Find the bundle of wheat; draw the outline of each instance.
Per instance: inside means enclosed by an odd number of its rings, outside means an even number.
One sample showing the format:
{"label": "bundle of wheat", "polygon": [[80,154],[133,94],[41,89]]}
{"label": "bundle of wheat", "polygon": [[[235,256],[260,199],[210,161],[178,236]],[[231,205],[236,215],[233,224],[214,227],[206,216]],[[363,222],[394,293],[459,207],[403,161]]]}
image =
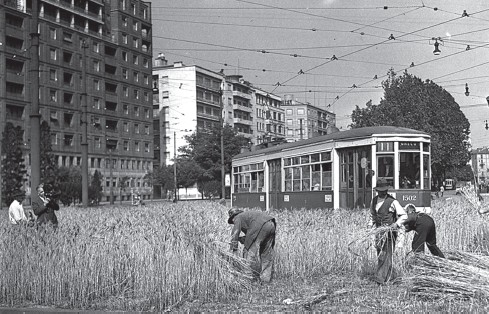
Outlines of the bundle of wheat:
{"label": "bundle of wheat", "polygon": [[380,248],[385,239],[396,230],[389,226],[381,226],[376,228],[368,228],[361,231],[361,234],[348,244],[348,251],[357,256],[361,256],[357,252],[361,251],[365,251],[364,245],[369,246],[374,241],[375,246]]}
{"label": "bundle of wheat", "polygon": [[477,190],[473,187],[475,186],[465,186],[460,189],[461,196],[462,195],[470,203],[472,207],[478,211],[481,214],[487,213],[489,210],[489,208],[482,207],[482,203],[479,194],[478,196]]}
{"label": "bundle of wheat", "polygon": [[417,255],[410,264],[411,272],[403,279],[410,284],[411,292],[424,298],[436,299],[440,298],[463,299],[468,299],[477,297],[481,297],[485,298],[489,297],[489,291],[486,286],[489,281],[489,256],[472,253],[458,251],[456,252],[447,252],[445,258],[422,254]]}

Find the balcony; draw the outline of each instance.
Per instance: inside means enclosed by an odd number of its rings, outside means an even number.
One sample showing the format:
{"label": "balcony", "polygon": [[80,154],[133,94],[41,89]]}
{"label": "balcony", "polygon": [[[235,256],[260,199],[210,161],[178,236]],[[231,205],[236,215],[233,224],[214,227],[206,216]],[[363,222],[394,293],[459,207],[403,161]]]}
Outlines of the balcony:
{"label": "balcony", "polygon": [[215,106],[219,106],[220,108],[220,103],[218,102],[213,101],[209,99],[206,99],[201,97],[197,97],[197,101],[200,102],[213,105]]}
{"label": "balcony", "polygon": [[254,121],[240,118],[234,118],[233,121],[234,124],[241,124],[250,126],[254,123],[252,122]]}
{"label": "balcony", "polygon": [[25,12],[25,4],[22,2],[24,1],[16,0],[5,0],[4,3],[4,5],[8,7],[13,8],[20,11]]}
{"label": "balcony", "polygon": [[50,4],[56,7],[64,9],[74,14],[82,15],[83,16],[97,22],[103,23],[102,18],[102,16],[97,13],[89,11],[84,8],[74,5],[70,2],[65,1],[61,0],[44,0],[45,2]]}
{"label": "balcony", "polygon": [[233,91],[233,96],[235,97],[239,97],[249,100],[251,100],[251,95],[247,93],[245,93],[238,91]]}
{"label": "balcony", "polygon": [[253,108],[250,107],[237,104],[233,104],[233,110],[237,110],[251,113],[253,112]]}
{"label": "balcony", "polygon": [[25,77],[24,73],[20,72],[15,72],[8,70],[7,71],[7,76],[6,74],[7,82],[10,82],[15,83],[23,85],[24,83]]}

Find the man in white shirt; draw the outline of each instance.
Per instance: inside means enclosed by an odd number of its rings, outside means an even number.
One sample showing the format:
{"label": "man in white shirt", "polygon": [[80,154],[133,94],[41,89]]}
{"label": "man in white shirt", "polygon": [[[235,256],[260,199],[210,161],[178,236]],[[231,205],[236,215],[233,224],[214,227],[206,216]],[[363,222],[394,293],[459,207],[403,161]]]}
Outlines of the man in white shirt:
{"label": "man in white shirt", "polygon": [[11,224],[20,224],[24,222],[27,222],[27,218],[25,214],[22,202],[24,198],[24,194],[20,191],[15,195],[14,194],[14,199],[10,205],[9,208],[9,217]]}
{"label": "man in white shirt", "polygon": [[376,239],[376,245],[378,257],[378,264],[376,274],[374,279],[377,283],[382,284],[388,281],[392,275],[392,257],[397,237],[397,233],[396,230],[403,225],[407,218],[407,213],[395,198],[388,194],[388,190],[390,186],[388,182],[385,178],[379,178],[375,189],[378,195],[373,198],[370,210],[371,218],[371,226],[373,227],[390,226],[392,231],[388,231],[384,233],[377,234]]}

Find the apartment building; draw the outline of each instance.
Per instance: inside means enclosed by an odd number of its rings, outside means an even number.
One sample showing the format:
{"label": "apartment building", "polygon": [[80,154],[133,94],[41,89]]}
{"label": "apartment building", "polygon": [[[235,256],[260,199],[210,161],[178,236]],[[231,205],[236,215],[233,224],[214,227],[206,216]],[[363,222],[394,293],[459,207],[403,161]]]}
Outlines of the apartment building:
{"label": "apartment building", "polygon": [[215,126],[219,126],[221,122],[221,87],[223,80],[223,75],[195,65],[188,66],[179,61],[169,65],[164,55],[160,53],[153,66],[153,76],[156,101],[154,111],[155,120],[157,117],[160,122],[155,122],[155,133],[158,128],[159,138],[159,165],[173,165],[173,160],[178,153],[178,148],[187,144],[184,137],[200,130],[205,130]]}
{"label": "apartment building", "polygon": [[483,193],[488,193],[489,179],[489,147],[483,147],[481,148],[473,149],[471,152],[471,160],[473,171],[476,176],[479,187]]}
{"label": "apartment building", "polygon": [[[60,166],[81,166],[81,124],[82,86],[86,86],[89,123],[88,140],[89,172],[100,171],[104,178],[104,200],[130,200],[131,191],[140,193],[144,199],[150,198],[152,191],[150,184],[143,179],[152,168],[153,157],[151,60],[152,40],[151,3],[138,0],[39,0],[39,73],[30,73],[30,62],[32,2],[24,0],[5,0],[0,8],[0,125],[4,126],[7,121],[23,127],[26,146],[26,164],[28,164],[30,125],[29,121],[31,96],[30,89],[31,75],[39,75],[39,104],[41,120],[50,123],[52,148]],[[129,187],[120,187],[124,180]],[[25,189],[30,193],[28,182]]]}
{"label": "apartment building", "polygon": [[254,136],[254,128],[253,113],[255,105],[255,100],[253,97],[253,92],[254,90],[251,84],[247,81],[245,81],[241,75],[226,75],[223,90],[223,101],[225,105],[224,110],[225,123],[232,125],[239,135],[243,135],[244,136],[252,141]]}
{"label": "apartment building", "polygon": [[256,133],[254,144],[258,145],[266,143],[280,142],[285,140],[285,112],[282,106],[282,101],[280,97],[271,93],[269,93],[258,88],[255,88],[254,93],[254,97],[256,105],[255,108],[255,127]]}
{"label": "apartment building", "polygon": [[309,103],[300,102],[292,97],[294,95],[285,95],[282,106],[285,112],[286,141],[291,142],[311,138],[317,136],[324,135],[333,132],[336,128],[336,115],[328,111],[312,105]]}

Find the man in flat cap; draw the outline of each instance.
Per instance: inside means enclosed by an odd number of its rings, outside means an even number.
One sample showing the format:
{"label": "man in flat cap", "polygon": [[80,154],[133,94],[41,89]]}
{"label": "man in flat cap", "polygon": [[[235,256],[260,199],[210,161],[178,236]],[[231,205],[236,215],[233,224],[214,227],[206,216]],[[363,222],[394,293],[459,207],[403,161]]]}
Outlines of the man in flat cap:
{"label": "man in flat cap", "polygon": [[[251,261],[252,267],[259,276],[262,282],[270,282],[272,278],[274,247],[275,243],[276,225],[275,219],[262,211],[245,211],[233,208],[227,213],[229,214],[228,223],[234,225],[231,236],[231,252],[237,252],[238,248],[238,241],[244,245],[243,253],[243,257]],[[242,231],[246,236],[240,237]]]}

